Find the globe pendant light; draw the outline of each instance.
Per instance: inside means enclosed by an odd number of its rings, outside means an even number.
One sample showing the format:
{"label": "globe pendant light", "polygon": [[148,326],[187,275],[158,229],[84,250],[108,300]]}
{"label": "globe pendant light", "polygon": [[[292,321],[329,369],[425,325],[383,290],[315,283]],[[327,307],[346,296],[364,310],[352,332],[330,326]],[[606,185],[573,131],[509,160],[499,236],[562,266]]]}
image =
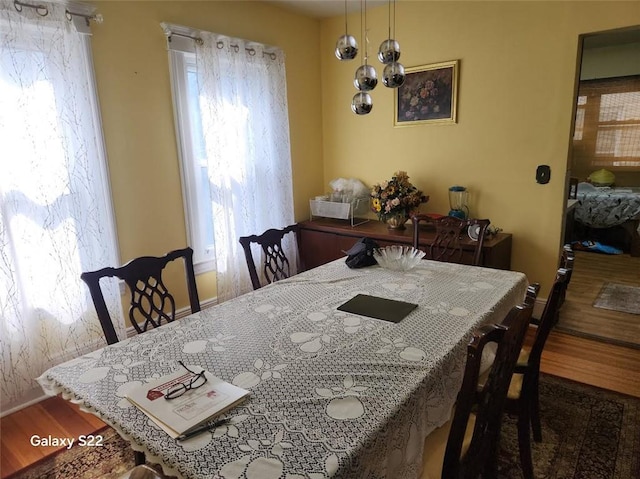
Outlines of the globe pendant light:
{"label": "globe pendant light", "polygon": [[355,73],[354,84],[357,89],[361,91],[368,91],[372,90],[376,87],[378,82],[377,75],[376,71],[374,67],[365,63],[358,68]]}
{"label": "globe pendant light", "polygon": [[366,19],[366,0],[364,0],[364,9],[361,8],[361,19],[364,14],[364,21],[362,22],[363,28],[363,36],[365,44],[364,63],[356,70],[354,78],[354,85],[358,90],[366,92],[374,89],[378,84],[377,74],[374,67],[368,64],[368,41]]}
{"label": "globe pendant light", "polygon": [[373,104],[372,97],[368,92],[360,91],[353,96],[351,107],[353,112],[359,115],[363,115],[368,114],[372,110]]}
{"label": "globe pendant light", "polygon": [[390,38],[383,41],[379,47],[378,58],[381,63],[386,64],[397,61],[400,56],[400,44],[395,40]]}
{"label": "globe pendant light", "polygon": [[392,88],[397,88],[401,86],[404,82],[406,77],[405,72],[404,66],[397,62],[393,62],[386,65],[383,72],[382,81],[385,87]]}
{"label": "globe pendant light", "polygon": [[356,39],[352,35],[348,34],[347,15],[347,0],[345,0],[345,34],[339,37],[336,43],[335,54],[338,59],[342,61],[346,61],[354,59],[357,55],[358,51],[358,47]]}
{"label": "globe pendant light", "polygon": [[400,47],[398,42],[394,39],[395,35],[395,21],[396,17],[395,8],[395,0],[393,0],[393,37],[391,28],[391,0],[389,0],[389,38],[381,43],[378,53],[378,58],[382,63],[386,65],[383,72],[382,81],[385,86],[391,88],[398,88],[405,82],[405,70],[403,65],[397,62],[400,56]]}

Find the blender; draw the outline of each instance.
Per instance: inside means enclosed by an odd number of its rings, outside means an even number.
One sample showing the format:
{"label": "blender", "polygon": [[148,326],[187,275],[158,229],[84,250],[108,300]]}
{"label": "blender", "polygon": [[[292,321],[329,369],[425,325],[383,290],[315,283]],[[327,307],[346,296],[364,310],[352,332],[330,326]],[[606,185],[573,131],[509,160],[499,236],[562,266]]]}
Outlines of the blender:
{"label": "blender", "polygon": [[447,215],[462,219],[467,219],[469,214],[468,201],[468,192],[466,188],[462,186],[453,186],[449,188],[449,200],[451,209]]}

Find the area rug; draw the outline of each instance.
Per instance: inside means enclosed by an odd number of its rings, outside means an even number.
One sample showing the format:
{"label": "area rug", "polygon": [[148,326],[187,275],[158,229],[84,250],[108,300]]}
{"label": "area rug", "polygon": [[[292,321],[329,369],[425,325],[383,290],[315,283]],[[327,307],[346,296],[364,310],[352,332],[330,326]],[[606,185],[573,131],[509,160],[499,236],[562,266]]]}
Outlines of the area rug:
{"label": "area rug", "polygon": [[117,479],[134,466],[134,452],[122,438],[109,426],[95,434],[103,437],[102,446],[88,447],[75,446],[68,450],[63,450],[40,461],[27,469],[10,476],[6,479]]}
{"label": "area rug", "polygon": [[[533,443],[533,459],[536,479],[625,479],[640,478],[640,399],[611,392],[548,375],[542,375],[540,384],[543,443]],[[133,453],[126,443],[112,429],[104,432],[106,446],[93,448],[73,448],[58,454],[13,477],[25,479],[95,479],[99,478],[114,479],[133,466]],[[504,421],[501,442],[498,479],[522,479],[518,455],[516,423],[515,418],[506,416]]]}
{"label": "area rug", "polygon": [[634,314],[640,315],[640,287],[627,285],[618,283],[605,282],[593,306],[599,308]]}
{"label": "area rug", "polygon": [[[553,376],[542,374],[540,381],[540,403],[543,441],[539,443],[532,441],[532,454],[536,479],[623,479],[640,478],[640,399],[589,386]],[[501,479],[522,479],[518,456],[516,418],[507,415],[504,420],[499,465]]]}

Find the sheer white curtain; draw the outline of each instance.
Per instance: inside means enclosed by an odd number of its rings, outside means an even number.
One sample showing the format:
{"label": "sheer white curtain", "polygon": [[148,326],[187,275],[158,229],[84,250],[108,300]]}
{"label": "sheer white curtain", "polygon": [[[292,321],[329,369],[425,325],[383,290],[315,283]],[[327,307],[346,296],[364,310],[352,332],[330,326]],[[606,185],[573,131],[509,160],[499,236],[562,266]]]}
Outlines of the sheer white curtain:
{"label": "sheer white curtain", "polygon": [[[292,188],[292,178],[284,55],[282,51],[237,39],[201,32],[202,44],[196,46],[196,59],[199,84],[200,104],[210,180],[214,220],[218,300],[222,302],[252,289],[243,252],[238,240],[240,236],[259,234],[270,228],[281,228],[294,222]],[[295,264],[295,242],[289,240],[285,246],[287,255]],[[253,256],[259,261],[260,251],[256,249]]]}
{"label": "sheer white curtain", "polygon": [[[64,5],[47,5],[48,14],[41,17],[35,9],[24,7],[18,13],[12,1],[0,0],[0,342],[2,355],[0,387],[3,413],[42,394],[34,379],[51,366],[104,345],[104,338],[87,289],[79,277],[83,271],[115,264],[117,256],[101,130],[93,79],[88,38],[76,31],[72,23],[66,19]],[[116,317],[121,316],[117,285],[106,292],[108,305]]]}

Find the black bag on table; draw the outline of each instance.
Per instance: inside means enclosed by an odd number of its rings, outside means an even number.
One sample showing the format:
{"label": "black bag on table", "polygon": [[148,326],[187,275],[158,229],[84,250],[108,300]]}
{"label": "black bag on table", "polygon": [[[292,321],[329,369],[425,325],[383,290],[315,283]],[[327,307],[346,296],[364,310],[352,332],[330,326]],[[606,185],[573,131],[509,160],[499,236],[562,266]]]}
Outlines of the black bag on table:
{"label": "black bag on table", "polygon": [[359,239],[349,250],[343,252],[348,255],[346,260],[346,264],[348,267],[353,269],[376,265],[377,263],[373,255],[373,250],[380,247],[375,241],[367,237]]}

